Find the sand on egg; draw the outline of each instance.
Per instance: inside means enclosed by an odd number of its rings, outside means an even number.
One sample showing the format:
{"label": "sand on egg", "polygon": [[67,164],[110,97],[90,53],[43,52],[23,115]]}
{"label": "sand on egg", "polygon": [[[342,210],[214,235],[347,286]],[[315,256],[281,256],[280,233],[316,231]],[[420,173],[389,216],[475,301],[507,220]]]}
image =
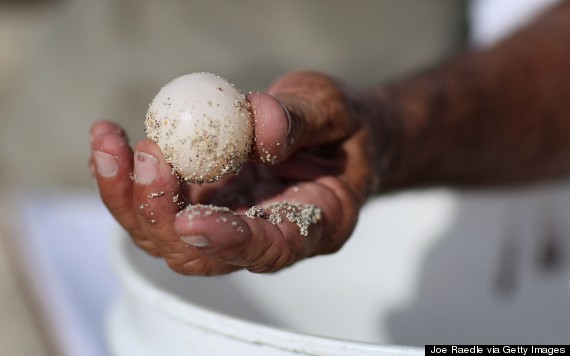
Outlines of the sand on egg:
{"label": "sand on egg", "polygon": [[145,132],[148,138],[156,143],[160,147],[167,162],[171,164],[178,175],[186,181],[199,184],[217,181],[225,176],[238,173],[241,167],[248,159],[253,146],[253,118],[250,110],[250,106],[245,97],[235,86],[224,79],[211,73],[193,73],[176,78],[161,89],[150,105],[145,120]]}

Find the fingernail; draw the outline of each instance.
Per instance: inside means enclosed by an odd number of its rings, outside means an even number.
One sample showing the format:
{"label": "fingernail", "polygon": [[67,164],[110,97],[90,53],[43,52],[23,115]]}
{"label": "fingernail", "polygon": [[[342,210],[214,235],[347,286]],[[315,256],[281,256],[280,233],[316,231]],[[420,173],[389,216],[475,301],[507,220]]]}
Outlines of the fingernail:
{"label": "fingernail", "polygon": [[142,184],[148,184],[154,181],[158,173],[158,160],[153,156],[149,154],[142,152],[135,152],[134,173],[134,177],[136,182]]}
{"label": "fingernail", "polygon": [[93,152],[93,156],[95,161],[96,168],[99,175],[106,178],[114,177],[118,170],[118,161],[116,156],[97,150]]}
{"label": "fingernail", "polygon": [[286,106],[285,106],[281,100],[278,100],[278,101],[281,105],[286,115],[287,119],[287,135],[288,137],[292,129],[292,120],[291,115],[289,111]]}
{"label": "fingernail", "polygon": [[181,240],[186,243],[195,247],[196,247],[200,248],[210,246],[211,242],[207,236],[203,235],[193,235],[189,236],[184,236],[180,237]]}

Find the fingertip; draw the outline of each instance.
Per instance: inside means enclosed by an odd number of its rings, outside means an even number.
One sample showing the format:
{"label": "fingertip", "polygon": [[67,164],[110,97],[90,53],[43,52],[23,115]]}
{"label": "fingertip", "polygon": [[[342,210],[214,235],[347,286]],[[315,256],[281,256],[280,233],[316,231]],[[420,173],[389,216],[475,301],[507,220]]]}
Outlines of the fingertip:
{"label": "fingertip", "polygon": [[149,140],[142,140],[136,144],[133,157],[134,172],[135,190],[135,198],[141,201],[147,199],[149,194],[166,189],[173,192],[175,197],[179,195],[180,183],[177,176],[173,172],[172,167],[164,158],[164,156],[157,144]]}
{"label": "fingertip", "polygon": [[99,136],[103,134],[114,134],[122,137],[126,139],[127,135],[122,127],[115,123],[107,120],[98,120],[91,125],[89,132],[91,140],[93,140]]}
{"label": "fingertip", "polygon": [[175,221],[174,226],[175,231],[182,241],[199,249],[209,255],[215,255],[219,259],[232,261],[238,258],[250,239],[251,235],[251,231],[248,226],[240,217],[227,209],[208,205],[198,205],[189,206],[178,214]]}
{"label": "fingertip", "polygon": [[108,179],[123,176],[123,174],[129,174],[131,167],[130,163],[132,155],[130,148],[123,137],[108,132],[98,135],[92,142],[92,149],[90,157],[90,168],[94,170],[95,175],[104,179]]}
{"label": "fingertip", "polygon": [[107,179],[114,178],[120,176],[125,172],[129,174],[131,168],[130,161],[130,157],[132,157],[132,152],[125,137],[117,134],[113,127],[113,123],[104,122],[100,122],[93,125],[91,133],[96,136],[92,138],[91,147],[91,152],[89,160],[91,173],[96,177]]}
{"label": "fingertip", "polygon": [[265,93],[251,93],[248,96],[254,118],[255,136],[255,154],[258,159],[265,163],[269,163],[274,164],[286,158],[289,150],[289,137],[292,125],[291,118],[287,109],[277,98]]}

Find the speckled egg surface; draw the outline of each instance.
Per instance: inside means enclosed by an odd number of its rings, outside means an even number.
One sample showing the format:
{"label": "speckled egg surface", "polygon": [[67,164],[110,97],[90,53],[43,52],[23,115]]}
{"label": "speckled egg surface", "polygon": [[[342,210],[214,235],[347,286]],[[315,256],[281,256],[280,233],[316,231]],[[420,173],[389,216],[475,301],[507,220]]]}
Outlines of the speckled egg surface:
{"label": "speckled egg surface", "polygon": [[150,105],[145,122],[145,131],[148,138],[158,144],[167,160],[181,177],[190,183],[204,183],[216,181],[228,175],[237,173],[249,156],[253,142],[253,120],[246,97],[232,84],[220,77],[210,73],[193,73],[176,78],[161,89]]}

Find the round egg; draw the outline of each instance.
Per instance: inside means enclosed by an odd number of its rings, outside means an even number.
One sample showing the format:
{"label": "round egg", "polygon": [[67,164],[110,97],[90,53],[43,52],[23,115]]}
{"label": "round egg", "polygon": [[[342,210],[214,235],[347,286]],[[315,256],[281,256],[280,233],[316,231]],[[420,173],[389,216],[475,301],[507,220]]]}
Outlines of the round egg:
{"label": "round egg", "polygon": [[192,73],[175,79],[164,86],[158,93],[150,105],[145,122],[145,131],[148,138],[158,144],[167,160],[181,177],[192,183],[214,182],[228,175],[237,173],[244,162],[248,159],[253,143],[253,120],[249,105],[244,95],[232,84],[220,77],[210,73]]}

